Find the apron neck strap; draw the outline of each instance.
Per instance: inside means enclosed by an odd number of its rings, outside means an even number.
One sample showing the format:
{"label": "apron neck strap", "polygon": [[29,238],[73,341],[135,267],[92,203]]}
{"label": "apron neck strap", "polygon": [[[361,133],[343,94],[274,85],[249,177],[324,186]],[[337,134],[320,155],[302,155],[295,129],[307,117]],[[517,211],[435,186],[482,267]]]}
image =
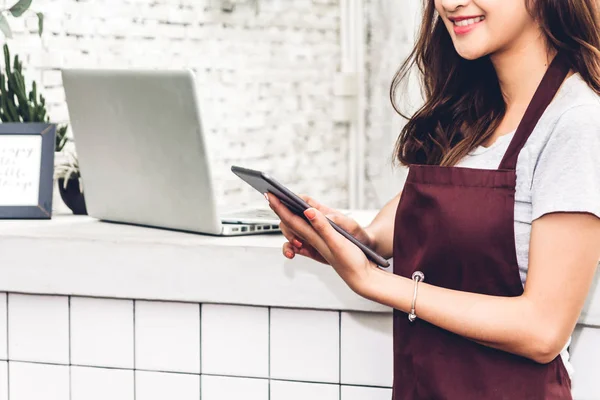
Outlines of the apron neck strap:
{"label": "apron neck strap", "polygon": [[555,96],[570,70],[570,66],[566,58],[563,53],[559,52],[555,57],[546,72],[531,101],[500,164],[499,169],[515,170],[519,153],[537,124],[542,115]]}

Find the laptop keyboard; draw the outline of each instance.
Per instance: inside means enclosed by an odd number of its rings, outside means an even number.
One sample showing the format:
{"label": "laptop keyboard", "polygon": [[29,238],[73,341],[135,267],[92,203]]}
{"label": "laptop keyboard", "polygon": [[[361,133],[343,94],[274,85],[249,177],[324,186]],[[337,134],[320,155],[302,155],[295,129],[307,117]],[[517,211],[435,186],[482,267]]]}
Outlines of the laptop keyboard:
{"label": "laptop keyboard", "polygon": [[270,209],[248,209],[250,210],[245,210],[228,213],[222,214],[221,217],[232,218],[254,218],[275,219],[279,219],[276,213],[275,213]]}

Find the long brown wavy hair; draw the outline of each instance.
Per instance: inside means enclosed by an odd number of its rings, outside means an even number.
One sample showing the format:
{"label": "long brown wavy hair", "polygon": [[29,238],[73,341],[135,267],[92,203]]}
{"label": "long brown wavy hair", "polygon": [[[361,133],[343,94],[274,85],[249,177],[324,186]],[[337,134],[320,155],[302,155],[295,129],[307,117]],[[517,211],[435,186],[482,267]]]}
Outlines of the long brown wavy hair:
{"label": "long brown wavy hair", "polygon": [[[396,161],[404,165],[416,164],[453,166],[471,151],[491,137],[505,116],[506,106],[495,70],[488,56],[473,60],[462,59],[456,51],[449,33],[441,18],[436,12],[433,0],[424,0],[424,13],[420,31],[414,48],[394,77],[390,92],[391,101],[396,111],[408,121],[399,135],[395,148]],[[565,53],[572,66],[595,92],[600,93],[600,17],[598,0],[525,0],[530,14],[539,24],[550,47]],[[406,78],[414,64],[419,70],[425,104],[410,118],[403,114],[396,101],[398,86]]]}

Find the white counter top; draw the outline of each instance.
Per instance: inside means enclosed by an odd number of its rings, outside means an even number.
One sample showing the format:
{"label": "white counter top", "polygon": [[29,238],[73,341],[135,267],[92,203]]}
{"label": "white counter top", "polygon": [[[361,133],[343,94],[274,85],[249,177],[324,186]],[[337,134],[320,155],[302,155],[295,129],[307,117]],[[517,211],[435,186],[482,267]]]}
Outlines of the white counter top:
{"label": "white counter top", "polygon": [[[104,222],[88,217],[67,215],[55,217],[51,220],[11,221],[0,221],[0,291],[29,293],[73,295],[118,298],[164,300],[206,303],[235,304],[380,312],[391,312],[391,309],[365,299],[352,292],[331,268],[302,257],[289,260],[282,256],[281,247],[285,238],[279,234],[271,234],[231,237],[218,237]],[[598,275],[580,322],[587,325],[600,326],[600,290]],[[375,215],[376,211],[362,211],[351,215],[365,226]]]}
{"label": "white counter top", "polygon": [[[281,253],[281,247],[285,239],[281,234],[272,234],[232,237],[217,237],[135,226],[102,222],[91,217],[71,216],[55,216],[52,220],[0,221],[0,291],[13,292],[182,301],[206,303],[262,305],[283,307],[390,312],[391,309],[364,299],[352,292],[331,268],[303,257],[287,260]],[[361,222],[373,217],[375,212],[361,212],[353,215]]]}

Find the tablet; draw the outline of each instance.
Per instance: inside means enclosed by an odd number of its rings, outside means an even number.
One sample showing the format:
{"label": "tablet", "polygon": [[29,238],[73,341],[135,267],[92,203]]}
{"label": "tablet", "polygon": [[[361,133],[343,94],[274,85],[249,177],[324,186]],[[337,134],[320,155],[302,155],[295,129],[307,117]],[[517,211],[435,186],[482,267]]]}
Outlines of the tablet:
{"label": "tablet", "polygon": [[[311,206],[302,199],[266,173],[259,171],[236,166],[231,167],[232,172],[253,187],[262,194],[269,192],[274,195],[295,214],[308,221],[303,212]],[[359,241],[350,234],[330,220],[329,222],[335,230],[345,237],[362,250],[367,258],[379,266],[384,268],[389,266],[388,261],[384,258]]]}

